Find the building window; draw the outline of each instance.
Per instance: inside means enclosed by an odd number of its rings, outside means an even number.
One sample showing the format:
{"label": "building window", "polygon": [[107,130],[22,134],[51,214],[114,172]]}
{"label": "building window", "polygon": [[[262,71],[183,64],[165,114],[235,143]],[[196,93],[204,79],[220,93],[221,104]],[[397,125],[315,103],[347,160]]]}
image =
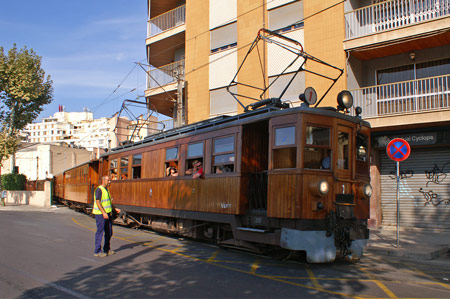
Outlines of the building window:
{"label": "building window", "polygon": [[178,147],[172,147],[174,148],[170,148],[166,149],[165,166],[166,172],[166,176],[178,176],[179,167],[178,166]]}
{"label": "building window", "polygon": [[135,154],[137,155],[133,155],[132,166],[132,178],[135,179],[140,179],[141,177],[141,168],[142,158],[142,154]]}
{"label": "building window", "polygon": [[213,160],[212,167],[212,173],[235,172],[235,136],[227,136],[229,137],[218,138],[214,139],[213,157],[212,162]]}
{"label": "building window", "polygon": [[296,132],[295,126],[286,126],[288,127],[275,128],[274,132],[275,136],[274,140],[273,159],[273,169],[294,168],[296,167],[296,136],[295,138]]}
{"label": "building window", "polygon": [[213,30],[211,30],[210,35],[211,49],[211,53],[215,53],[229,49],[237,47],[237,22],[223,26]]}
{"label": "building window", "polygon": [[331,129],[322,127],[314,126],[307,126],[305,134],[304,159],[304,168],[311,169],[320,169],[331,170],[331,156],[331,141],[330,135]]}

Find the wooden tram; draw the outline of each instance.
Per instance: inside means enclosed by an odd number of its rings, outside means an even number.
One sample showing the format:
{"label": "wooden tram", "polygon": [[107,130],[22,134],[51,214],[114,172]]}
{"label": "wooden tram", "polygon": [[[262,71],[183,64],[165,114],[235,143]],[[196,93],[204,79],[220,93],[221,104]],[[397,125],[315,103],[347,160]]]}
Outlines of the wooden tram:
{"label": "wooden tram", "polygon": [[63,203],[73,208],[81,210],[90,213],[92,208],[94,191],[99,184],[100,179],[99,174],[99,160],[92,160],[76,166],[67,170],[62,173],[55,176],[54,181],[54,195]]}
{"label": "wooden tram", "polygon": [[[262,251],[282,249],[287,252],[304,251],[309,262],[329,262],[334,260],[338,249],[343,256],[352,259],[359,259],[368,240],[369,201],[372,191],[370,184],[370,125],[359,117],[347,113],[352,105],[351,93],[344,91],[338,95],[339,107],[311,107],[314,90],[310,87],[301,97],[305,102],[300,107],[290,108],[278,98],[266,99],[246,107],[244,113],[234,116],[222,116],[150,136],[141,141],[114,148],[99,159],[65,171],[62,178],[57,177],[58,182],[63,181],[64,189],[57,191],[67,202],[77,206],[92,206],[92,193],[101,176],[111,176],[110,191],[114,205],[122,210],[120,217],[125,221],[158,230],[211,241],[223,246],[237,246]],[[298,71],[302,71],[306,60],[325,63],[305,53],[302,48],[297,54],[304,59]],[[195,179],[192,174],[193,165],[198,161],[203,164],[202,178]]]}
{"label": "wooden tram", "polygon": [[[369,171],[369,155],[370,133],[369,124],[358,117],[351,116],[329,109],[302,107],[285,109],[265,108],[230,117],[221,117],[152,136],[140,142],[116,148],[99,159],[68,170],[64,174],[65,185],[63,198],[78,208],[92,204],[93,181],[98,182],[100,175],[108,175],[113,179],[110,188],[113,203],[124,212],[122,218],[155,229],[200,239],[208,239],[222,245],[238,246],[259,250],[282,248],[295,251],[306,251],[308,262],[327,262],[335,259],[337,248],[356,259],[362,256],[362,250],[368,239],[367,220],[369,216],[369,198],[371,194]],[[195,179],[187,172],[194,160],[202,161],[204,170],[203,178]],[[168,167],[177,167],[178,176],[167,176]]]}

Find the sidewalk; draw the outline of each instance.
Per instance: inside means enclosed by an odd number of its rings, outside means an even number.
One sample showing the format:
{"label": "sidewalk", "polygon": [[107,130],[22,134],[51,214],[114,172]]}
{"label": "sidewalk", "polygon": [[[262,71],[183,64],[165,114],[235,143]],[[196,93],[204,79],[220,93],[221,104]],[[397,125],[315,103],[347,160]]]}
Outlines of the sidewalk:
{"label": "sidewalk", "polygon": [[429,260],[441,257],[449,256],[450,246],[450,231],[415,230],[414,229],[400,230],[399,235],[399,246],[397,249],[397,230],[393,228],[370,229],[370,239],[367,247],[365,251],[373,254],[421,260]]}

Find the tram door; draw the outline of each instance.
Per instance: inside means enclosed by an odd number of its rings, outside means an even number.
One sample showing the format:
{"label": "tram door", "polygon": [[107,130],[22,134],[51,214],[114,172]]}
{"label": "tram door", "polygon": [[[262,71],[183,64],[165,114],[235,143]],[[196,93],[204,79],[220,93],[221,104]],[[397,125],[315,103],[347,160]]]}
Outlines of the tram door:
{"label": "tram door", "polygon": [[243,126],[242,155],[242,164],[241,166],[242,174],[246,182],[246,190],[248,201],[248,206],[249,210],[267,210],[267,180],[269,139],[268,120],[249,124]]}

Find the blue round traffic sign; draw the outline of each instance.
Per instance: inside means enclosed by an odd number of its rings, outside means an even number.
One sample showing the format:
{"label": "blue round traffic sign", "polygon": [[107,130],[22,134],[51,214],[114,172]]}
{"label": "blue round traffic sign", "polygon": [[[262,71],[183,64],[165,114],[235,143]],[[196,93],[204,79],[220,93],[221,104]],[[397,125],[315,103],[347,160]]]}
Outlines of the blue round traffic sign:
{"label": "blue round traffic sign", "polygon": [[387,154],[391,159],[397,162],[400,162],[405,160],[409,157],[411,150],[409,143],[403,139],[399,138],[394,138],[396,139],[391,140],[386,148]]}

